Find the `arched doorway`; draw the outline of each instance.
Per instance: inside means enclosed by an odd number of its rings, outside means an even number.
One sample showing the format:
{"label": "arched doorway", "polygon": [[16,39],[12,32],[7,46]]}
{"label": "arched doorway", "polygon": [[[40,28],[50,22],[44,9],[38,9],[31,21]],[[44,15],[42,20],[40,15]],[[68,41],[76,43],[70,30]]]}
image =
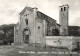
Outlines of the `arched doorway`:
{"label": "arched doorway", "polygon": [[29,44],[29,42],[30,30],[28,27],[26,27],[23,32],[24,43]]}

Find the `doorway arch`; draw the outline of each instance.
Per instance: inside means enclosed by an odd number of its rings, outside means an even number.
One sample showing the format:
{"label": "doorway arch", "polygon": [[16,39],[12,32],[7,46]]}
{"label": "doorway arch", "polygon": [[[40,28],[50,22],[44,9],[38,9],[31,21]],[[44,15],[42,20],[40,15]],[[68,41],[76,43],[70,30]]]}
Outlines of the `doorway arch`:
{"label": "doorway arch", "polygon": [[29,44],[29,42],[30,30],[27,26],[25,29],[24,27],[23,33],[23,37],[24,43]]}

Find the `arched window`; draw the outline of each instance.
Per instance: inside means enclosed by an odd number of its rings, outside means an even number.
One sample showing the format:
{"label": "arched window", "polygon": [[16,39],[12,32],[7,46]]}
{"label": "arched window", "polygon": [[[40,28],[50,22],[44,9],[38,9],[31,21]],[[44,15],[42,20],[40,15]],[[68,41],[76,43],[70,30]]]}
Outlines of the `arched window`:
{"label": "arched window", "polygon": [[61,8],[61,11],[63,11],[63,8]]}
{"label": "arched window", "polygon": [[64,7],[64,11],[66,11],[66,7]]}
{"label": "arched window", "polygon": [[38,29],[40,29],[40,26],[38,26]]}
{"label": "arched window", "polygon": [[39,25],[38,28],[38,32],[36,33],[41,34],[41,30]]}
{"label": "arched window", "polygon": [[25,19],[26,25],[28,25],[28,19]]}

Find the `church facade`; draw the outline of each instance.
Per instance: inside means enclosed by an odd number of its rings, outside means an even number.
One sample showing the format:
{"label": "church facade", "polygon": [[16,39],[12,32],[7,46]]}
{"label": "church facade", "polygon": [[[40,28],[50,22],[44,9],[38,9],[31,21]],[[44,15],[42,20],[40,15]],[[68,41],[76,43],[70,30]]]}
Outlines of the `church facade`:
{"label": "church facade", "polygon": [[46,42],[45,37],[46,36],[60,35],[59,34],[59,29],[60,25],[56,23],[56,20],[55,20],[50,17],[39,11],[38,12],[38,8],[25,7],[21,12],[20,14],[20,18],[19,21],[14,28],[14,43],[17,44],[37,44],[43,46],[45,45],[45,40]]}

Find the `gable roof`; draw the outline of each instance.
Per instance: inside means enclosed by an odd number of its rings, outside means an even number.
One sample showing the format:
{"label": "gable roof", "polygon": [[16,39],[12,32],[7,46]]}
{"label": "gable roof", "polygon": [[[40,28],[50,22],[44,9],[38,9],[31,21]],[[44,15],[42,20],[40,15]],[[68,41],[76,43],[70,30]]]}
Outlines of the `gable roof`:
{"label": "gable roof", "polygon": [[[55,22],[56,24],[56,20],[43,13],[39,11],[37,11],[37,14],[38,18],[40,14],[41,16],[40,17],[43,17],[41,19],[45,20],[50,23],[52,24],[52,22]],[[26,9],[30,11],[33,11],[34,8],[29,7],[25,7],[21,12],[20,15],[22,15],[26,10]],[[43,18],[44,17],[46,18]]]}
{"label": "gable roof", "polygon": [[[51,24],[52,24],[52,22],[55,22],[56,23],[56,20],[52,18],[47,15],[39,11],[37,12],[37,15],[38,17],[43,17],[39,19],[42,19],[45,20]],[[41,15],[39,16],[39,15]],[[44,17],[44,18],[43,18]]]}
{"label": "gable roof", "polygon": [[26,10],[26,9],[30,10],[34,9],[30,7],[25,7],[20,13],[21,16]]}

